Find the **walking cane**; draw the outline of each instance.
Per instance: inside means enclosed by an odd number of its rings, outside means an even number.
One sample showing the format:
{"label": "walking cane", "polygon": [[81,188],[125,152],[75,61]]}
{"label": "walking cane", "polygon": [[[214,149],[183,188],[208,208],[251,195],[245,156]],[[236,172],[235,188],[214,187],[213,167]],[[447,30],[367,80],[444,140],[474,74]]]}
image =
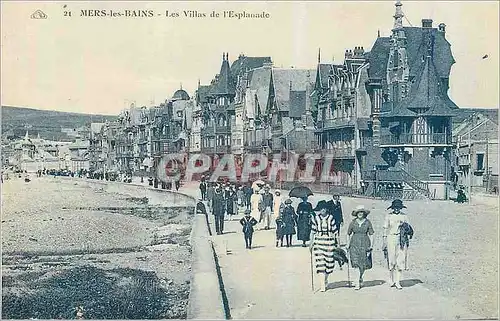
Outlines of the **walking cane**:
{"label": "walking cane", "polygon": [[313,293],[314,291],[314,279],[313,264],[313,260],[312,255],[313,257],[312,248],[310,254],[311,271],[311,286]]}
{"label": "walking cane", "polygon": [[346,251],[348,256],[347,269],[348,285],[349,289],[351,287],[350,274],[350,259],[351,261],[349,250],[347,248],[348,235],[346,233]]}

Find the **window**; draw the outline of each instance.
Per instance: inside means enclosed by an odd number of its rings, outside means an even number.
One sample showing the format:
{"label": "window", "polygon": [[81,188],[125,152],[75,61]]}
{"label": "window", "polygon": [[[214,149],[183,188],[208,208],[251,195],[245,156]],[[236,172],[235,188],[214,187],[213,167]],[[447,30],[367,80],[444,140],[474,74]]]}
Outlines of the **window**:
{"label": "window", "polygon": [[476,154],[476,170],[480,171],[484,170],[484,154],[480,153],[482,154]]}

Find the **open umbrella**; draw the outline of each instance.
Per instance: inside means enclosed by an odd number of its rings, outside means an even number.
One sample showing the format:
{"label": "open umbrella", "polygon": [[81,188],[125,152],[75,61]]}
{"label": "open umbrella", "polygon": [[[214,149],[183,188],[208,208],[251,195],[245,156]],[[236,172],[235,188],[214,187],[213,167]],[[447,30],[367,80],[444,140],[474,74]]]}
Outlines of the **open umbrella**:
{"label": "open umbrella", "polygon": [[306,197],[314,195],[313,193],[308,187],[304,186],[299,186],[292,188],[289,193],[289,197],[303,198]]}
{"label": "open umbrella", "polygon": [[259,180],[254,181],[252,184],[252,189],[259,189],[266,184],[265,183],[265,182],[259,179]]}

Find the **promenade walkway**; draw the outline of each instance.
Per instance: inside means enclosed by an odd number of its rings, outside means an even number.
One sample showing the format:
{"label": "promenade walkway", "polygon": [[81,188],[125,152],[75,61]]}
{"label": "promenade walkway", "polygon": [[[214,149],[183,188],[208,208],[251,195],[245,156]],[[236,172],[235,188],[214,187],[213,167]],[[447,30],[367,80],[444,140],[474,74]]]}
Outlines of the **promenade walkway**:
{"label": "promenade walkway", "polygon": [[[403,273],[402,290],[391,288],[387,285],[388,273],[384,266],[380,238],[382,220],[387,206],[386,202],[360,198],[343,198],[344,216],[347,225],[350,220],[349,209],[361,204],[372,210],[369,218],[375,226],[376,234],[374,248],[374,267],[365,273],[363,289],[356,291],[348,286],[348,269],[344,266],[343,270],[336,269],[329,279],[329,285],[326,292],[317,292],[318,282],[315,278],[315,292],[311,287],[311,267],[309,250],[300,246],[294,237],[294,246],[290,248],[275,248],[275,229],[264,230],[258,225],[254,235],[253,250],[246,250],[239,222],[242,212],[231,221],[225,221],[225,234],[211,237],[217,254],[232,319],[258,319],[267,318],[288,319],[292,318],[345,319],[365,319],[374,318],[397,319],[476,319],[480,318],[452,297],[430,290],[423,281],[426,270],[412,270],[410,260],[410,270]],[[198,199],[200,195],[197,183],[187,183],[180,188],[180,192]],[[431,201],[421,200],[416,203],[406,202],[413,215],[421,215],[419,207]],[[309,199],[314,206],[321,199],[327,199],[331,196],[318,194]],[[355,280],[357,273],[350,268],[350,280]],[[346,241],[345,226],[341,235],[342,244]],[[415,249],[419,242],[426,242],[418,238],[413,242]],[[209,215],[212,230],[214,230],[213,216]],[[413,257],[409,254],[411,259],[420,260],[422,257]],[[297,200],[294,199],[293,207],[297,207]],[[491,201],[485,198],[481,203]],[[440,202],[432,204],[439,207]],[[283,191],[283,195],[287,195],[288,191]],[[134,179],[136,184],[141,181]]]}
{"label": "promenade walkway", "polygon": [[[287,318],[350,319],[380,318],[399,319],[427,318],[438,319],[468,319],[477,317],[460,305],[427,289],[419,279],[405,277],[402,282],[403,290],[391,289],[387,283],[388,273],[380,259],[374,265],[373,269],[366,272],[364,286],[359,292],[347,287],[348,269],[344,266],[343,270],[337,270],[330,276],[328,290],[324,292],[313,292],[311,286],[311,267],[309,250],[297,244],[289,248],[275,248],[275,230],[261,230],[259,224],[254,235],[253,250],[246,250],[239,221],[241,214],[230,221],[225,221],[225,234],[213,237],[231,313],[232,319]],[[195,183],[182,186],[180,192],[199,198],[199,191]],[[351,208],[354,201],[369,206],[374,201],[362,199],[344,199],[345,208]],[[374,251],[378,257],[382,257],[380,242],[375,241]],[[311,198],[312,205],[327,195],[317,195]],[[351,281],[357,277],[351,267],[350,272]],[[382,210],[376,210],[371,215],[381,216]],[[345,226],[340,240],[346,239]],[[350,221],[349,213],[344,213],[346,220]],[[380,217],[369,217],[376,221],[380,221]],[[210,215],[211,224],[213,229],[213,219]]]}

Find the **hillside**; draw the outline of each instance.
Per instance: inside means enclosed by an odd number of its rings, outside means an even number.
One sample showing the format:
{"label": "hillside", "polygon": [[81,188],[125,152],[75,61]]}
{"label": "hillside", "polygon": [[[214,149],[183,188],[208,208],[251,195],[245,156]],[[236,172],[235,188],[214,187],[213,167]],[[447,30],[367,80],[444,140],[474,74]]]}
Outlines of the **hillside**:
{"label": "hillside", "polygon": [[2,136],[12,136],[23,137],[27,129],[30,136],[40,134],[41,138],[57,140],[73,140],[66,134],[61,132],[61,128],[79,128],[83,126],[89,126],[91,122],[96,122],[113,121],[117,116],[97,115],[41,110],[36,109],[6,106],[2,106],[1,111]]}

